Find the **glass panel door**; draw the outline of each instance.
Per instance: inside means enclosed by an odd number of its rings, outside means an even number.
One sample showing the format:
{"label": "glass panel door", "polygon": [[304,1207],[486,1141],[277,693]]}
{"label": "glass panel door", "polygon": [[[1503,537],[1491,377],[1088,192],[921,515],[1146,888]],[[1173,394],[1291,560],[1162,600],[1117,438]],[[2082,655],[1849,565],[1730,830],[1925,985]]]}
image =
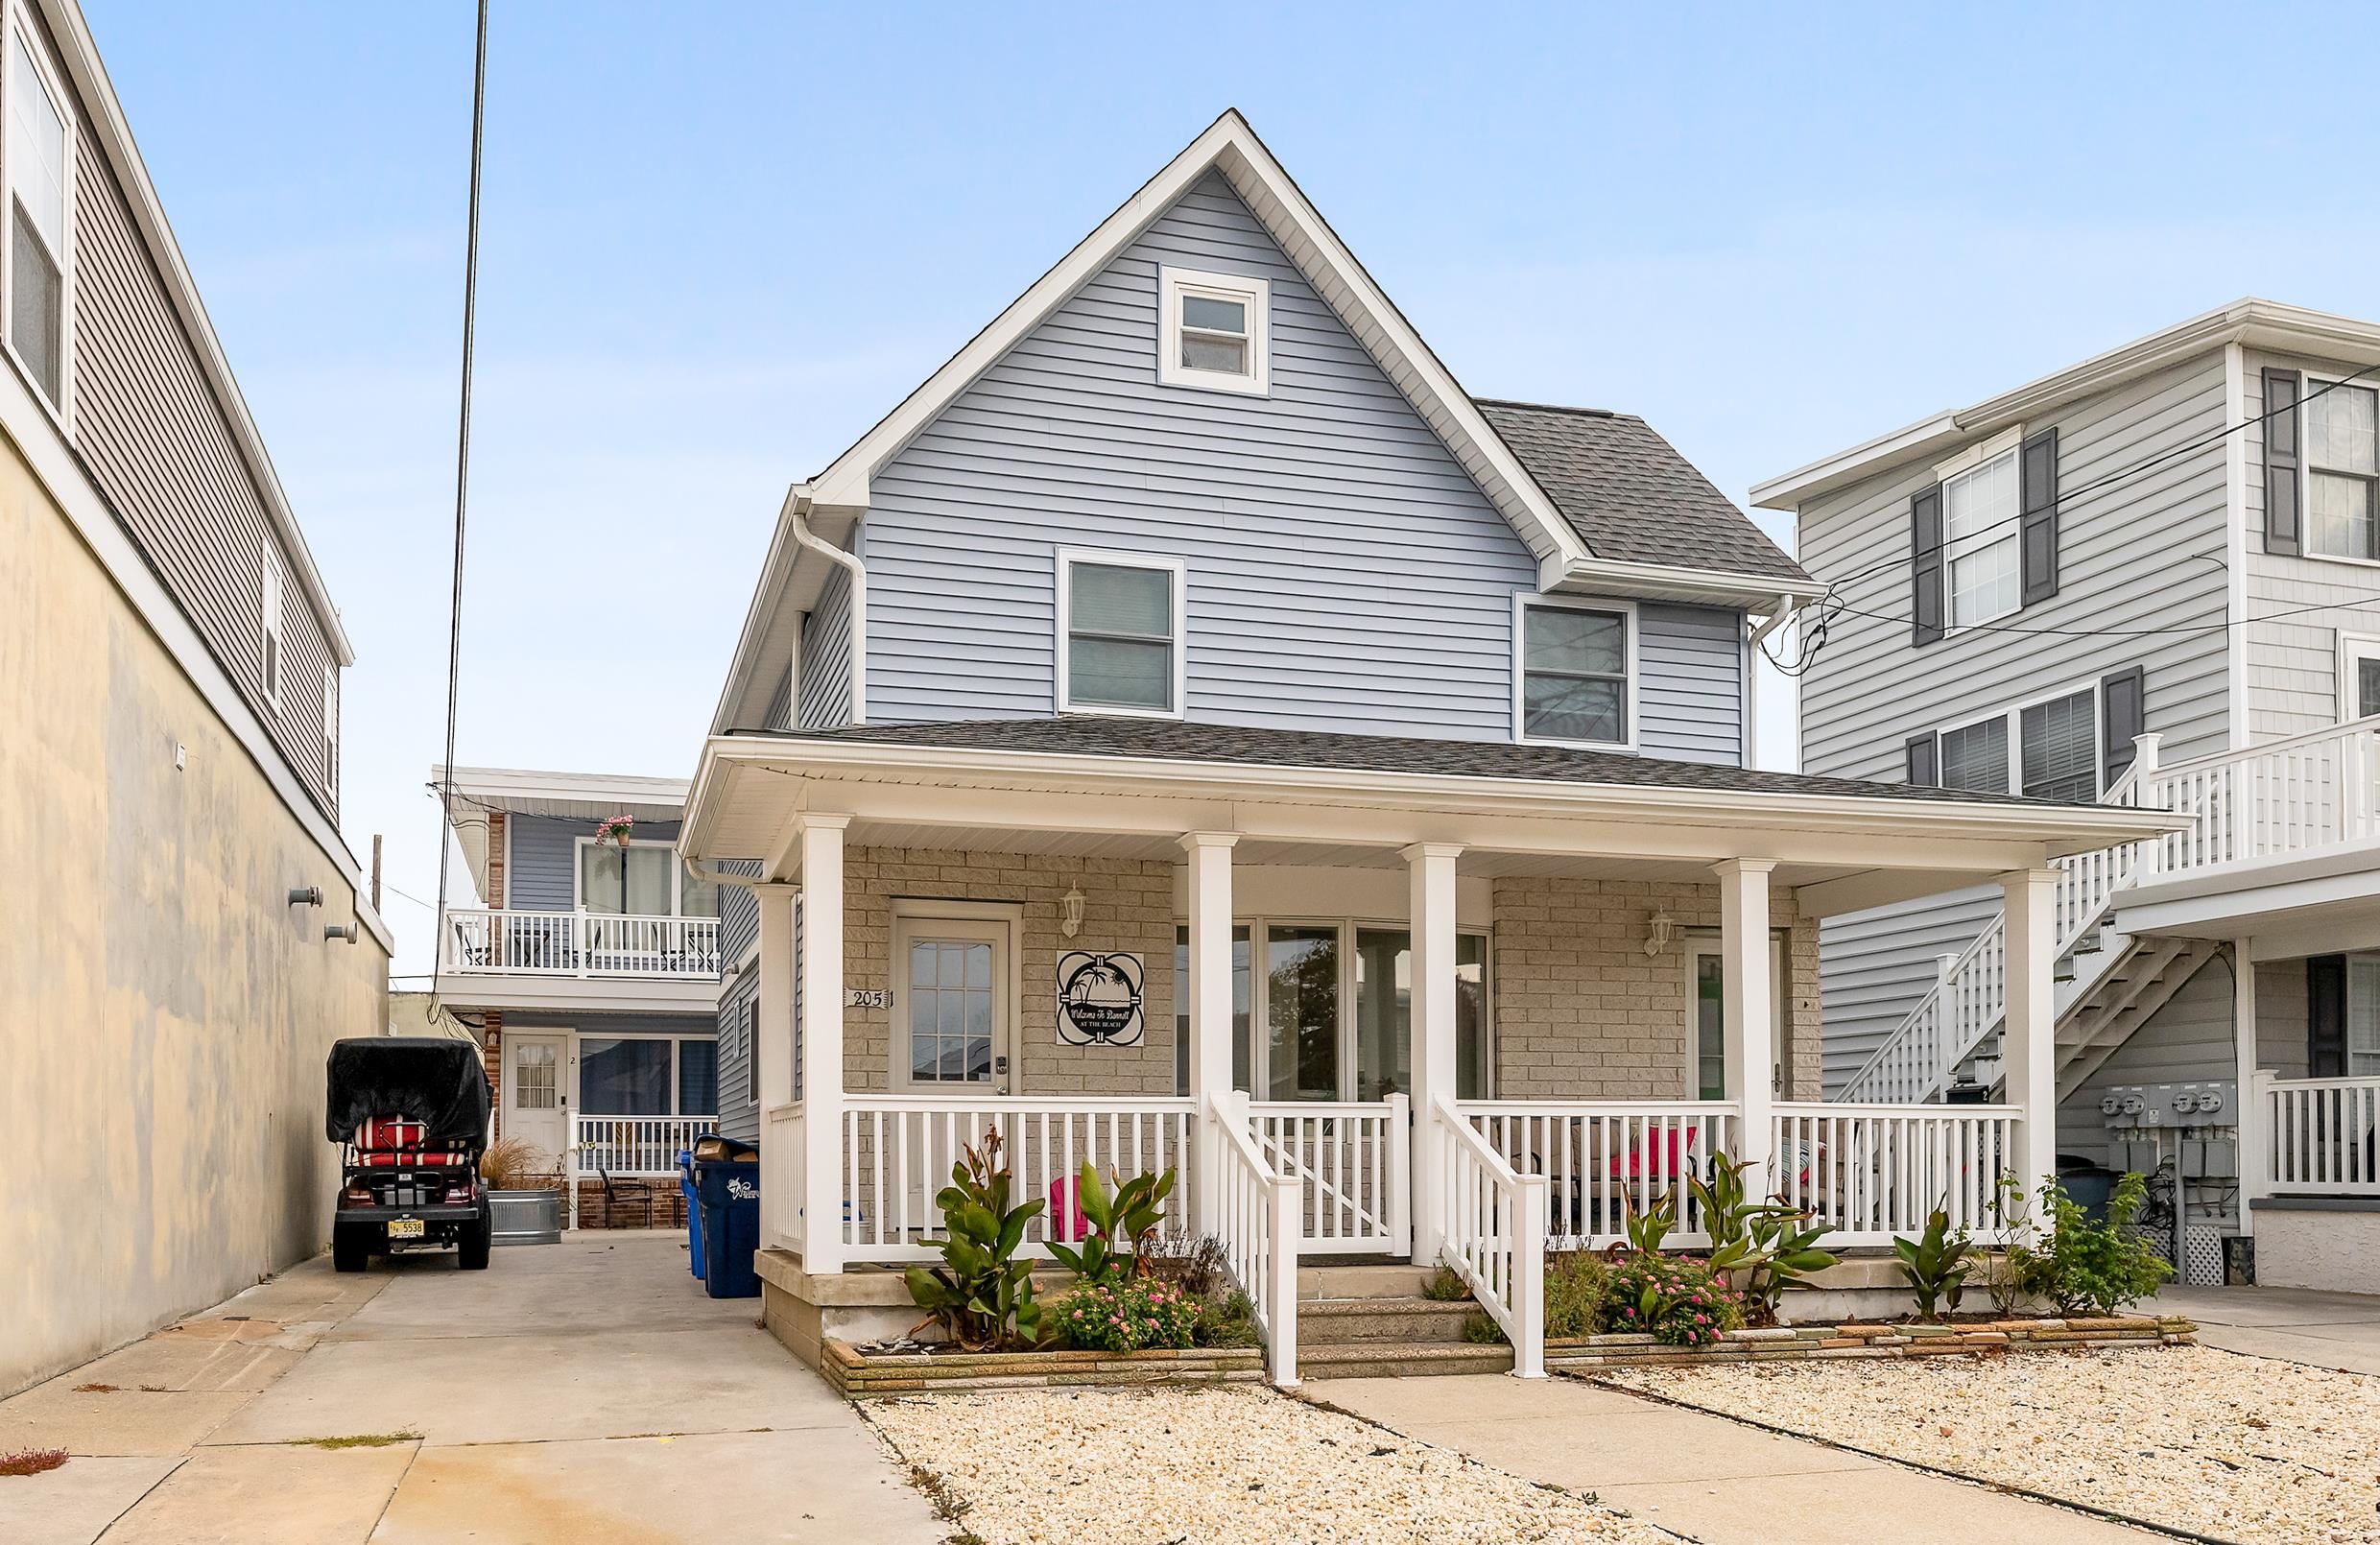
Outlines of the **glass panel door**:
{"label": "glass panel door", "polygon": [[584,911],[607,915],[668,915],[673,912],[673,884],[677,862],[674,846],[660,844],[634,844],[624,849],[611,843],[589,842],[580,844],[581,903]]}
{"label": "glass panel door", "polygon": [[[1715,939],[1695,939],[1689,946],[1690,1024],[1692,1039],[1686,1075],[1691,1098],[1725,1101],[1736,1093],[1728,1087],[1726,1064],[1724,1020],[1726,993],[1724,960],[1721,943]],[[1785,980],[1783,940],[1772,936],[1770,966],[1773,991],[1773,1089],[1782,1088],[1781,1063],[1788,1021],[1789,1001]]]}
{"label": "glass panel door", "polygon": [[895,996],[893,1018],[901,1038],[895,1050],[896,1076],[905,1087],[923,1091],[1007,1090],[1008,926],[1005,922],[919,918],[900,918],[895,929]]}
{"label": "glass panel door", "polygon": [[1340,929],[1334,925],[1273,925],[1267,931],[1267,1098],[1276,1101],[1331,1101],[1339,1098],[1340,977]]}
{"label": "glass panel door", "polygon": [[[1411,958],[1409,930],[1360,927],[1355,948],[1355,1099],[1369,1102],[1411,1091]],[[1485,1099],[1489,1082],[1486,1015],[1486,936],[1459,933],[1456,941],[1457,1098]]]}
{"label": "glass panel door", "polygon": [[[1250,1091],[1251,960],[1250,930],[1246,924],[1232,929],[1232,1046],[1233,1088],[1243,1092]],[[1178,926],[1175,955],[1176,1094],[1183,1097],[1190,1093],[1189,1036],[1189,954],[1187,926]]]}

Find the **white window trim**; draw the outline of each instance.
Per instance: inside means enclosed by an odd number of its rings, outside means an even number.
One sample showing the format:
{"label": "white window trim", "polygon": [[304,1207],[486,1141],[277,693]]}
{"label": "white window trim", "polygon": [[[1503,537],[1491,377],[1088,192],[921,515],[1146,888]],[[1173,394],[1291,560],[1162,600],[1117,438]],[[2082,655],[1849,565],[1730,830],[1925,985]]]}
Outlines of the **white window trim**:
{"label": "white window trim", "polygon": [[[2317,562],[2380,569],[2380,558],[2367,558],[2320,552],[2313,547],[2312,478],[2322,469],[2316,467],[2306,428],[2306,399],[2316,389],[2341,386],[2380,391],[2380,380],[2368,375],[2360,378],[2305,371],[2302,377],[2304,388],[2297,406],[2299,448],[2295,475],[2298,484],[2298,507],[2301,529],[2298,556]],[[2336,473],[2340,476],[2355,476],[2359,474]]]}
{"label": "white window trim", "polygon": [[2358,697],[2357,663],[2365,659],[2380,659],[2380,634],[2357,633],[2342,630],[2337,632],[2337,705],[2340,723],[2346,723],[2354,719]]}
{"label": "white window trim", "polygon": [[326,791],[336,796],[340,778],[340,740],[339,725],[341,690],[338,665],[326,663],[323,672],[323,710],[322,742],[324,786]]}
{"label": "white window trim", "polygon": [[[1976,448],[1974,457],[1946,474],[1937,469],[1942,491],[1941,600],[1945,637],[1988,627],[2023,610],[2022,497],[2021,426]],[[1963,539],[1971,544],[1962,554],[1959,540],[1951,535],[1948,500],[1948,484],[2004,458],[2010,459],[2018,482],[2014,510],[2005,522],[2006,530],[1986,539],[1974,536]],[[1956,619],[1956,563],[1961,557],[1974,557],[2005,542],[2016,546],[2016,601],[2002,610],[1962,623]]]}
{"label": "white window trim", "polygon": [[[1158,270],[1158,378],[1159,384],[1263,396],[1270,394],[1270,283],[1266,279],[1162,266]],[[1246,375],[1189,368],[1180,364],[1181,297],[1185,291],[1203,291],[1246,302],[1250,311],[1249,349],[1250,369]]]}
{"label": "white window trim", "polygon": [[1003,926],[1006,938],[996,950],[999,958],[995,990],[1005,992],[1007,1041],[993,1056],[1008,1058],[1009,1069],[1005,1076],[995,1071],[988,1086],[916,1082],[911,1078],[905,995],[908,986],[905,964],[896,948],[889,950],[886,973],[888,1087],[898,1092],[922,1094],[944,1093],[971,1099],[999,1088],[1011,1095],[1025,1094],[1024,1082],[1021,963],[1025,934],[1025,908],[1021,903],[963,901],[893,897],[888,904],[892,925],[888,939],[899,936],[901,921],[988,923]]}
{"label": "white window trim", "polygon": [[[1179,558],[1129,552],[1061,547],[1056,553],[1055,704],[1058,713],[1172,720],[1184,719],[1187,653],[1186,561]],[[1164,571],[1170,575],[1170,618],[1172,629],[1170,708],[1160,709],[1072,701],[1070,675],[1070,650],[1072,569],[1078,563]]]}
{"label": "white window trim", "polygon": [[282,707],[283,691],[290,670],[284,619],[286,610],[286,564],[270,532],[264,537],[260,574],[260,683],[265,702],[277,714]]}
{"label": "white window trim", "polygon": [[[54,70],[38,30],[31,25],[21,8],[11,6],[5,37],[0,37],[0,60],[6,60],[17,36],[24,36],[26,51],[63,124],[62,183],[63,216],[60,294],[59,401],[54,404],[16,347],[12,319],[14,293],[13,246],[6,221],[13,221],[13,169],[0,164],[0,348],[22,376],[31,395],[56,421],[61,432],[72,438],[75,407],[76,195],[78,127],[75,100]],[[0,63],[0,115],[10,110],[5,99],[6,63]],[[6,145],[5,116],[0,116],[0,149]]]}
{"label": "white window trim", "polygon": [[[1632,601],[1593,599],[1547,595],[1531,591],[1517,591],[1513,593],[1511,626],[1511,729],[1515,744],[1556,746],[1612,751],[1637,750],[1641,700],[1641,677],[1637,607]],[[1617,741],[1589,741],[1529,734],[1526,728],[1526,685],[1525,650],[1526,614],[1532,608],[1554,608],[1617,614],[1624,620],[1624,735]]]}
{"label": "white window trim", "polygon": [[2094,677],[2031,696],[1996,710],[1958,719],[1934,729],[1937,787],[1951,788],[1944,780],[1941,739],[1945,733],[1974,727],[1999,719],[2007,723],[2008,794],[2023,797],[2022,781],[2023,738],[2022,718],[2025,709],[2087,692],[2091,699],[2091,720],[2094,755],[2094,801],[2106,794],[2107,754],[2102,678]]}
{"label": "white window trim", "polygon": [[[573,890],[573,913],[586,912],[583,899],[583,847],[599,844],[599,839],[586,835],[578,835],[574,840],[572,868]],[[673,864],[670,868],[672,878],[670,917],[683,917],[683,892],[686,877],[683,864]],[[630,846],[676,848],[676,839],[637,839],[631,834]],[[507,846],[507,890],[512,889],[513,872],[511,866],[511,824],[508,820]],[[715,913],[702,919],[717,921]],[[605,841],[600,845],[617,845],[614,842]],[[623,914],[633,916],[653,915]]]}

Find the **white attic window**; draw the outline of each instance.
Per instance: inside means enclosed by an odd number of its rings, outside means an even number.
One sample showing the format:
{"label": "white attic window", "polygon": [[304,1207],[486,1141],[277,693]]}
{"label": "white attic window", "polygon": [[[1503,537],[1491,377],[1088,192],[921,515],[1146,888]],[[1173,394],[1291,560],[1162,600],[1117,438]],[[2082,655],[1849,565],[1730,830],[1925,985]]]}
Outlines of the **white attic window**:
{"label": "white attic window", "polygon": [[52,411],[64,419],[69,400],[73,262],[71,123],[64,91],[36,53],[23,15],[12,12],[7,43],[5,160],[8,229],[0,256],[8,297],[6,344]]}
{"label": "white attic window", "polygon": [[282,681],[285,667],[283,624],[285,575],[282,558],[268,535],[263,550],[260,614],[263,690],[267,701],[277,710],[280,705]]}
{"label": "white attic window", "polygon": [[335,796],[338,791],[340,769],[340,686],[338,666],[333,664],[324,666],[322,736],[324,785],[326,790]]}
{"label": "white attic window", "polygon": [[1169,267],[1159,270],[1160,329],[1158,373],[1160,384],[1261,395],[1269,395],[1269,281]]}

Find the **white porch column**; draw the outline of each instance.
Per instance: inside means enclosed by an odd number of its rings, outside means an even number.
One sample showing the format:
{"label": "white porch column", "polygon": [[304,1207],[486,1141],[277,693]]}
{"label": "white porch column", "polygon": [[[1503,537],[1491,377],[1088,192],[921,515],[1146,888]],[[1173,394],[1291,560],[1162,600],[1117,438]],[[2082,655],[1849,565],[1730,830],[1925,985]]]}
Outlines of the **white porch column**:
{"label": "white porch column", "polygon": [[1412,1178],[1413,1261],[1432,1266],[1440,1259],[1444,1235],[1443,1198],[1444,1152],[1437,1122],[1437,1103],[1457,1099],[1459,1059],[1456,1018],[1457,861],[1463,849],[1458,844],[1424,842],[1402,849],[1409,869],[1410,988],[1410,1059],[1414,1119]]}
{"label": "white porch column", "polygon": [[1754,1164],[1745,1182],[1754,1196],[1765,1199],[1776,1189],[1770,1163],[1773,1139],[1776,1034],[1770,931],[1770,879],[1774,860],[1735,858],[1712,866],[1719,880],[1723,967],[1723,1053],[1729,1091],[1740,1106],[1741,1118],[1732,1159]]}
{"label": "white porch column", "polygon": [[801,1172],[800,1155],[783,1151],[791,1132],[779,1136],[776,1115],[793,1103],[793,925],[795,888],[784,884],[763,884],[752,887],[758,911],[758,932],[755,1073],[762,1126],[759,1135],[762,1154],[761,1219],[760,1237],[764,1248],[785,1248],[791,1246],[803,1199],[795,1193],[796,1178]]}
{"label": "white porch column", "polygon": [[2242,1236],[2254,1237],[2254,1200],[2263,1194],[2268,1181],[2265,1172],[2269,1144],[2266,1078],[2258,1073],[2256,974],[2251,939],[2243,936],[2233,941],[2234,1000],[2233,1010],[2238,1107],[2235,1114],[2239,1184],[2239,1228]]}
{"label": "white porch column", "polygon": [[2036,1198],[2043,1182],[2056,1174],[2057,1077],[2055,984],[2057,869],[2015,870],[1999,877],[2004,893],[2005,949],[2005,1016],[2002,1034],[2002,1054],[2007,1100],[2022,1111],[2016,1177],[2029,1200]]}
{"label": "white porch column", "polygon": [[1211,1129],[1210,1097],[1228,1095],[1233,1089],[1232,850],[1238,839],[1233,833],[1197,832],[1180,838],[1187,863],[1189,1076],[1191,1096],[1198,1101],[1201,1140],[1196,1150],[1203,1171],[1193,1177],[1192,1199],[1196,1226],[1202,1236],[1219,1237],[1222,1225],[1216,1168],[1222,1152]]}
{"label": "white porch column", "polygon": [[797,818],[802,908],[802,946],[796,965],[799,978],[798,1009],[803,1068],[803,1254],[805,1270],[815,1274],[841,1273],[844,1258],[844,1165],[843,1143],[845,952],[844,857],[847,816],[812,814]]}

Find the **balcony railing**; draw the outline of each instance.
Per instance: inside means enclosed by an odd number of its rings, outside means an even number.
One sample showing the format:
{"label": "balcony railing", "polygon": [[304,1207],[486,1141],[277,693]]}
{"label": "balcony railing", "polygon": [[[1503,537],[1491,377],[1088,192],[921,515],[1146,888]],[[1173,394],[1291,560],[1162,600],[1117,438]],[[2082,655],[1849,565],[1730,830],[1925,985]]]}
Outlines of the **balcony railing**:
{"label": "balcony railing", "polygon": [[714,917],[490,909],[448,909],[441,969],[454,974],[518,974],[567,977],[631,977],[717,980],[720,969],[718,920]]}

